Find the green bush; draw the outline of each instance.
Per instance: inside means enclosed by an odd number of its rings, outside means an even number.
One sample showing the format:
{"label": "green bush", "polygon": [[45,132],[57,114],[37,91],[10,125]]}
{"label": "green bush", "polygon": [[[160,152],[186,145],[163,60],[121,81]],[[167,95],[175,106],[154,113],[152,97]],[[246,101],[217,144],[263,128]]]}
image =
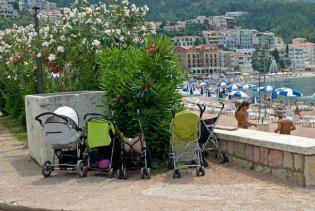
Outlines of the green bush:
{"label": "green bush", "polygon": [[173,46],[166,36],[154,39],[149,36],[146,40],[145,45],[141,47],[133,46],[127,49],[117,48],[106,49],[99,54],[99,62],[102,73],[100,79],[101,88],[108,92],[110,110],[114,111],[114,120],[121,131],[126,135],[130,137],[137,135],[139,128],[137,121],[137,109],[139,109],[142,123],[147,141],[151,151],[164,153],[167,152],[169,140],[169,129],[171,117],[171,109],[172,105],[180,106],[181,98],[176,89],[184,81],[184,73],[178,62],[178,58],[172,51]]}

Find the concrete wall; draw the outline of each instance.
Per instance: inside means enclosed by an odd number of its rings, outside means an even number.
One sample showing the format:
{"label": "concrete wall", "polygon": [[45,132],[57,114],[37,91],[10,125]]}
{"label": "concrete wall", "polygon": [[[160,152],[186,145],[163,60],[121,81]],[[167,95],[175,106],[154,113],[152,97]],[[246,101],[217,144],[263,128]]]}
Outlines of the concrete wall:
{"label": "concrete wall", "polygon": [[311,188],[315,188],[315,152],[314,148],[315,144],[315,139],[267,133],[257,131],[245,130],[240,129],[236,131],[232,131],[216,130],[221,150],[229,157],[230,162],[234,165],[240,166],[244,168],[252,170],[276,177],[296,185]]}
{"label": "concrete wall", "polygon": [[107,95],[106,92],[100,91],[83,91],[79,92],[73,92],[57,93],[38,95],[29,95],[25,97],[26,118],[27,128],[28,142],[28,146],[31,157],[35,159],[40,165],[46,160],[52,160],[53,152],[52,148],[44,144],[43,139],[42,127],[40,125],[34,118],[38,115],[44,112],[52,112],[59,107],[64,106],[68,106],[74,109],[78,113],[79,117],[79,127],[84,126],[83,117],[86,113],[90,113],[93,112],[106,114],[108,111]]}

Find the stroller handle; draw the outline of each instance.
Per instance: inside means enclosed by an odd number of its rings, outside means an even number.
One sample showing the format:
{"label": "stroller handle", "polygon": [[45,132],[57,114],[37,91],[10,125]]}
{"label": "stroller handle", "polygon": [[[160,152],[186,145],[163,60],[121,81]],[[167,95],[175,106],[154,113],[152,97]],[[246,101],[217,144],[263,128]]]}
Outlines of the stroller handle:
{"label": "stroller handle", "polygon": [[49,115],[52,115],[61,119],[65,121],[66,123],[67,124],[68,124],[68,120],[67,118],[52,112],[47,112],[43,113],[35,117],[36,122],[37,121],[42,125],[43,125],[42,122],[42,121],[41,117]]}
{"label": "stroller handle", "polygon": [[200,119],[202,117],[204,112],[205,112],[206,108],[206,106],[202,104],[203,105],[197,104],[198,108],[199,106],[200,114]]}
{"label": "stroller handle", "polygon": [[[99,117],[106,119],[105,115],[97,113],[89,113],[84,116],[84,120],[88,119],[86,118],[90,116]],[[91,119],[90,117],[89,121]]]}

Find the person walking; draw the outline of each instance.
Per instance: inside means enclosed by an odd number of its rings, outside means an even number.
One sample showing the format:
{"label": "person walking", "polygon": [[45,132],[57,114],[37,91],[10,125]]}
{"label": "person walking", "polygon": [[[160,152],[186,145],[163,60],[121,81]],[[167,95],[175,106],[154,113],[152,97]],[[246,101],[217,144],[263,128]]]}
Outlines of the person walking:
{"label": "person walking", "polygon": [[283,134],[290,135],[292,130],[293,132],[296,128],[294,124],[291,120],[284,118],[284,116],[280,115],[279,117],[278,126],[276,130],[273,132],[278,133],[279,131],[279,134]]}
{"label": "person walking", "polygon": [[250,103],[246,101],[243,101],[238,107],[235,113],[235,117],[238,123],[238,128],[248,129],[248,128],[252,126],[256,126],[257,128],[257,124],[255,123],[253,123],[248,120],[249,116],[248,111]]}

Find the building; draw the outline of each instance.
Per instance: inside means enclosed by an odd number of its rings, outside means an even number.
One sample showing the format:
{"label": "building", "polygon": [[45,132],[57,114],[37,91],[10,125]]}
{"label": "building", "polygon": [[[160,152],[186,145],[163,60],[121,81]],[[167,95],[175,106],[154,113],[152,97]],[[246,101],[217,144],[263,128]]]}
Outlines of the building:
{"label": "building", "polygon": [[230,51],[220,50],[219,52],[220,64],[221,70],[225,72],[233,72],[238,64],[235,64],[234,61],[235,61],[233,57],[234,53],[234,51]]}
{"label": "building", "polygon": [[202,30],[202,35],[205,40],[206,45],[207,44],[210,44],[223,45],[224,41],[224,38],[219,31],[215,30],[204,30],[203,32]]}
{"label": "building", "polygon": [[315,44],[310,42],[305,42],[301,43],[297,43],[291,44],[289,46],[289,59],[290,57],[292,63],[291,65],[291,69],[298,71],[310,70],[315,69]]}
{"label": "building", "polygon": [[292,43],[295,44],[303,43],[307,42],[307,39],[305,38],[296,38],[292,40]]}
{"label": "building", "polygon": [[254,71],[252,65],[252,57],[255,51],[255,49],[239,49],[233,54],[234,58],[234,60],[233,64],[237,66],[238,66],[240,71],[243,72],[249,73]]}
{"label": "building", "polygon": [[233,29],[221,30],[220,31],[221,36],[223,36],[223,45],[227,48],[232,50],[241,49],[252,49],[253,47],[253,39],[252,30],[250,29],[237,28]]}
{"label": "building", "polygon": [[14,7],[14,5],[16,1],[14,0],[0,0],[0,16],[7,17],[16,17],[18,16],[18,12]]}
{"label": "building", "polygon": [[249,15],[248,14],[248,12],[234,11],[236,12],[226,12],[225,16],[230,17],[234,17],[235,18],[245,16]]}
{"label": "building", "polygon": [[47,0],[20,0],[19,3],[19,7],[20,11],[25,11],[32,12],[34,7],[39,7],[39,9],[40,13],[44,15],[51,16],[57,14],[59,14],[58,7],[57,9],[56,3],[45,1]]}
{"label": "building", "polygon": [[186,24],[182,22],[178,22],[177,24],[173,25],[164,26],[164,30],[171,32],[186,31]]}
{"label": "building", "polygon": [[253,42],[254,46],[258,47],[259,48],[267,49],[274,48],[275,41],[275,37],[274,33],[270,32],[259,32],[255,30],[253,32]]}
{"label": "building", "polygon": [[216,29],[233,29],[235,27],[236,23],[236,19],[232,17],[218,16],[210,16],[206,21],[209,27],[209,28]]}
{"label": "building", "polygon": [[197,36],[177,36],[172,39],[174,42],[176,47],[177,46],[192,46],[198,44],[199,41],[199,44],[202,40],[201,37]]}
{"label": "building", "polygon": [[178,54],[182,65],[188,72],[196,74],[218,74],[221,72],[220,59],[220,52],[218,51],[218,47],[215,45],[201,45],[197,46],[185,46],[175,47],[174,52]]}

